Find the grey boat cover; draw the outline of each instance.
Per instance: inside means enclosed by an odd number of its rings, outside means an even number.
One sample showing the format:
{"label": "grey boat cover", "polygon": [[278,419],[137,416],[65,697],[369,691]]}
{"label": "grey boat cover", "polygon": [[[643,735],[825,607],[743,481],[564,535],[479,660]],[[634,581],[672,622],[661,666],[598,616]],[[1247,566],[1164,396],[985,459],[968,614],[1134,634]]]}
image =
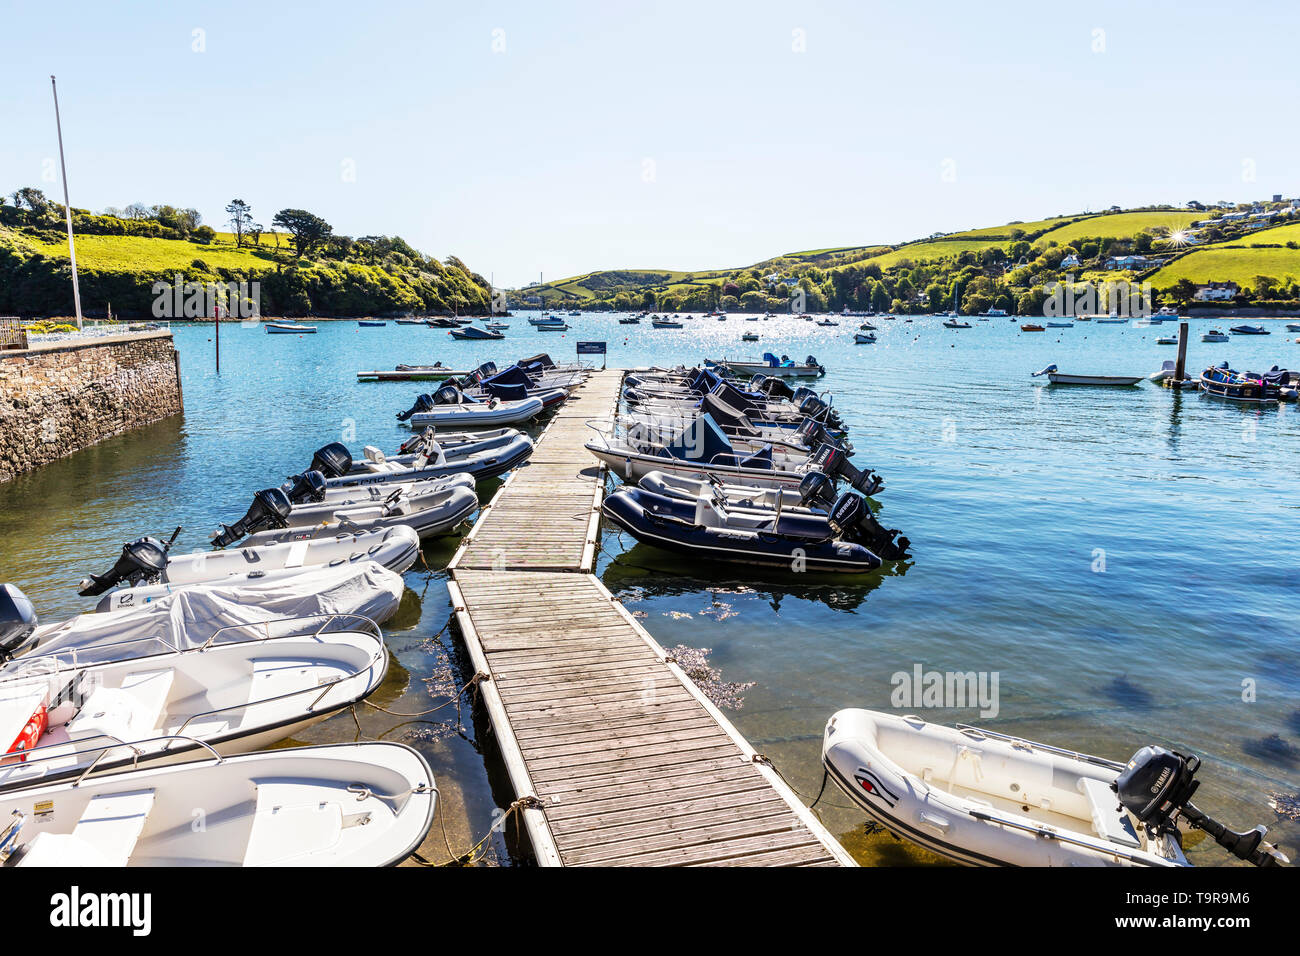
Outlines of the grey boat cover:
{"label": "grey boat cover", "polygon": [[[86,613],[62,622],[37,626],[34,655],[76,651],[79,664],[199,647],[220,628],[232,625],[258,625],[228,632],[230,640],[301,632],[307,623],[275,625],[276,620],[319,616],[312,630],[324,624],[331,614],[358,614],[380,623],[395,613],[404,590],[403,578],[374,561],[333,568],[324,567],[263,583],[191,585],[137,608],[101,613]],[[331,630],[347,630],[348,620],[332,622]]]}

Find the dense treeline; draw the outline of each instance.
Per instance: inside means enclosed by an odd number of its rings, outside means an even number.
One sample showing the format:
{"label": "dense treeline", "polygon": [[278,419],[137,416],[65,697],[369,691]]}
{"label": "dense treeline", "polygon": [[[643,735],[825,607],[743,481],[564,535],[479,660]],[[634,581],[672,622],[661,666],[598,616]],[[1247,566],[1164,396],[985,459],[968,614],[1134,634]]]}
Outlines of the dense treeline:
{"label": "dense treeline", "polygon": [[[183,282],[214,283],[258,282],[262,315],[379,315],[405,313],[486,314],[492,305],[489,283],[454,256],[442,261],[422,254],[400,237],[337,235],[325,220],[304,210],[286,209],[276,213],[269,231],[253,220],[249,204],[235,199],[230,206],[233,241],[223,240],[193,209],[138,204],[97,214],[73,208],[73,226],[76,236],[121,237],[121,241],[107,243],[115,255],[97,258],[78,247],[78,269],[84,314],[101,315],[110,302],[115,315],[147,318],[153,314],[155,283],[173,284],[178,271]],[[0,199],[0,314],[68,315],[73,312],[70,262],[67,256],[63,206],[46,198],[38,189],[26,188]],[[175,244],[140,242],[161,239]]]}

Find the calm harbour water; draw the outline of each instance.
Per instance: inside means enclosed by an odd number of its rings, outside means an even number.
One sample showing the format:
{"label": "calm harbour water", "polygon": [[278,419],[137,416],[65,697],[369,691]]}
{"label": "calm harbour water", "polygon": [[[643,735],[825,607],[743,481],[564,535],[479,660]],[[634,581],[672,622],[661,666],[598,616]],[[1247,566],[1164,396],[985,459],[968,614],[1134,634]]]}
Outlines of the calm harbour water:
{"label": "calm harbour water", "polygon": [[[244,513],[253,492],[305,467],[314,449],[334,439],[392,450],[408,433],[392,416],[433,383],[357,383],[356,370],[438,361],[463,368],[546,350],[559,361],[572,360],[576,340],[607,339],[611,367],[691,362],[704,355],[815,354],[830,370],[814,387],[831,391],[857,450],[855,461],[884,475],[880,518],[912,539],[914,560],[890,574],[836,580],[762,576],[727,567],[692,568],[605,529],[599,572],[661,644],[708,648],[725,681],[754,682],[732,719],[809,802],[820,790],[820,730],[831,712],[849,705],[891,710],[892,674],[914,670],[997,672],[998,714],[985,720],[974,710],[924,710],[936,722],[964,721],[1122,760],[1147,742],[1189,750],[1203,756],[1201,803],[1239,830],[1263,822],[1293,859],[1300,855],[1300,824],[1276,821],[1265,795],[1300,788],[1300,549],[1300,408],[1251,408],[1144,384],[1134,389],[1054,388],[1029,374],[1049,364],[1082,373],[1147,374],[1176,351],[1154,341],[1174,328],[1085,324],[1029,334],[1004,317],[952,332],[931,317],[881,322],[876,345],[852,345],[857,318],[826,329],[788,316],[761,322],[694,320],[681,331],[618,325],[614,316],[571,317],[567,333],[538,333],[517,313],[504,342],[454,342],[441,329],[322,321],[315,336],[270,336],[260,329],[222,324],[221,376],[214,374],[213,326],[176,326],[186,408],[184,415],[108,441],[4,485],[0,506],[0,579],[23,587],[47,622],[88,609],[74,586],[83,575],[109,567],[125,539],[185,527],[177,547],[204,548],[211,529]],[[499,767],[481,754],[468,706],[460,730],[453,705],[419,721],[361,709],[363,733],[411,742],[429,758],[443,793],[447,839],[457,854],[481,837],[510,797]],[[407,572],[408,598],[385,632],[398,664],[374,700],[389,710],[413,714],[447,701],[439,692],[467,676],[454,637],[441,633],[451,612],[442,571],[457,542],[447,538],[424,549],[429,568]],[[1300,364],[1300,344],[1277,322],[1272,335],[1202,345],[1210,320],[1193,320],[1188,369],[1228,360],[1238,369]],[[928,862],[926,855],[887,836],[867,835],[863,819],[831,786],[818,806],[825,821],[862,863]],[[355,738],[357,727],[346,713],[315,727],[297,743]],[[435,862],[448,858],[438,823],[421,853]],[[490,859],[510,863],[511,850],[499,836],[487,844]],[[1223,863],[1225,855],[1199,846],[1194,862]],[[739,341],[751,329],[762,336],[757,345]]]}

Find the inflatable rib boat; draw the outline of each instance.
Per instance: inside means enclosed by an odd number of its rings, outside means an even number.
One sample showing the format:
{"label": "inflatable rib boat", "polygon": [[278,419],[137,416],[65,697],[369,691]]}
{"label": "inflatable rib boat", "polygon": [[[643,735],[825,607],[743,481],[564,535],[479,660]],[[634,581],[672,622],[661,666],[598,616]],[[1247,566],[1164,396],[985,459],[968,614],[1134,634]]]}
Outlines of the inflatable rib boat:
{"label": "inflatable rib boat", "polygon": [[[205,744],[223,753],[244,752],[275,744],[367,697],[379,686],[387,669],[388,654],[377,625],[365,618],[345,615],[275,623],[284,636],[267,638],[261,625],[235,626],[216,633],[208,644],[178,650],[157,642],[129,642],[119,647],[120,659],[79,665],[76,653],[26,656],[0,671],[0,725],[33,727],[9,752],[21,754],[20,759],[0,761],[0,791],[76,777],[93,763],[98,771],[157,762],[176,762],[193,756],[197,745]],[[176,739],[181,734],[198,743]]]}
{"label": "inflatable rib boat", "polygon": [[320,472],[325,478],[327,488],[440,479],[463,473],[479,481],[499,476],[526,461],[532,455],[533,443],[526,435],[506,428],[481,441],[466,441],[445,446],[430,432],[420,436],[420,449],[409,457],[401,455],[391,462],[378,447],[366,446],[363,459],[355,462],[346,446],[337,442],[324,446],[314,454],[309,470]]}
{"label": "inflatable rib boat", "polygon": [[[287,749],[226,757],[207,751],[202,760],[111,774],[91,774],[83,780],[42,786],[0,795],[0,864],[7,866],[110,867],[137,866],[377,866],[397,864],[417,848],[431,825],[438,795],[428,763],[412,748],[385,741]],[[58,811],[38,820],[32,808],[49,805]],[[204,827],[194,827],[196,806],[204,809]]]}
{"label": "inflatable rib boat", "polygon": [[546,405],[540,397],[526,397],[514,400],[505,400],[494,397],[484,400],[477,400],[465,395],[456,385],[444,385],[432,394],[419,396],[414,407],[397,415],[398,421],[409,421],[412,426],[456,427],[501,425],[527,422],[541,412]]}
{"label": "inflatable rib boat", "polygon": [[728,509],[720,495],[702,497],[693,502],[658,495],[643,488],[622,488],[605,498],[601,513],[642,542],[704,559],[814,572],[865,572],[881,567],[883,556],[893,561],[906,555],[907,539],[893,540],[896,532],[884,530],[875,520],[865,499],[851,493],[840,496],[829,516]]}
{"label": "inflatable rib boat", "polygon": [[1178,826],[1203,828],[1235,856],[1261,866],[1287,861],[1263,839],[1263,827],[1238,834],[1210,819],[1190,802],[1199,760],[1156,747],[1143,748],[1126,764],[974,728],[931,725],[920,718],[850,708],[835,713],[826,724],[822,759],[830,776],[858,807],[894,833],[952,860],[968,865],[1177,867],[1188,865],[1181,848]]}

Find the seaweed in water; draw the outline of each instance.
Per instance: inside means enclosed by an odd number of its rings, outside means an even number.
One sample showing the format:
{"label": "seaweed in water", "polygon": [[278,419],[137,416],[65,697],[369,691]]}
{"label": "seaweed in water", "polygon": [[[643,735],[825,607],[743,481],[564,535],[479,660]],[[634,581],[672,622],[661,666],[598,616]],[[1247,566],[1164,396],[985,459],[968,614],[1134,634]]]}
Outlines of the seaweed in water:
{"label": "seaweed in water", "polygon": [[1288,794],[1270,790],[1268,794],[1268,806],[1280,816],[1293,821],[1300,821],[1300,792]]}
{"label": "seaweed in water", "polygon": [[683,644],[666,650],[668,654],[716,707],[737,710],[743,708],[743,693],[754,686],[755,682],[730,682],[722,680],[720,670],[710,665],[708,660],[711,648],[690,648]]}
{"label": "seaweed in water", "polygon": [[1259,759],[1274,763],[1281,763],[1293,765],[1300,761],[1300,749],[1283,738],[1280,734],[1274,733],[1255,740],[1248,740],[1241,746],[1244,752]]}
{"label": "seaweed in water", "polygon": [[1144,710],[1153,707],[1153,698],[1145,689],[1129,680],[1126,675],[1119,675],[1101,688],[1104,694],[1121,706],[1128,708]]}

